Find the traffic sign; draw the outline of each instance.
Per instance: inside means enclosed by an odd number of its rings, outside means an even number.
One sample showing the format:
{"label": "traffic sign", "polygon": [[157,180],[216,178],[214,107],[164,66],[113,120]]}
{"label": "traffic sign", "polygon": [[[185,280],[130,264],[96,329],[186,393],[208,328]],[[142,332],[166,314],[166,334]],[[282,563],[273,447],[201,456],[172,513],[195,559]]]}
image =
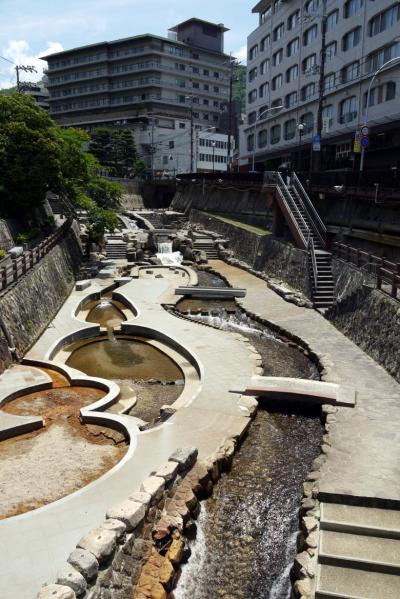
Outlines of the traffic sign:
{"label": "traffic sign", "polygon": [[355,134],[354,144],[353,151],[355,153],[360,153],[361,151],[361,144],[360,142],[361,138],[360,131],[356,131]]}
{"label": "traffic sign", "polygon": [[315,135],[313,139],[313,151],[320,151],[321,149],[321,138],[319,135]]}
{"label": "traffic sign", "polygon": [[361,140],[361,145],[363,148],[367,148],[369,144],[369,137],[367,136],[363,136]]}
{"label": "traffic sign", "polygon": [[361,133],[364,137],[368,137],[369,135],[369,128],[367,126],[363,126],[361,129]]}

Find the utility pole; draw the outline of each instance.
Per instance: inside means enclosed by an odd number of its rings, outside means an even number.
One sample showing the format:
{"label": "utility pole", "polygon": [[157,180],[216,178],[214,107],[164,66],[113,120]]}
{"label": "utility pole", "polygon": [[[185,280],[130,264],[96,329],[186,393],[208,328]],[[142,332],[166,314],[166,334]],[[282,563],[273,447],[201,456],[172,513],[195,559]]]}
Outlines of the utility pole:
{"label": "utility pole", "polygon": [[235,62],[232,58],[232,54],[230,54],[230,76],[229,95],[228,118],[228,134],[227,157],[227,172],[230,173],[231,171],[231,147],[232,125],[232,104],[233,86],[234,70]]}
{"label": "utility pole", "polygon": [[37,73],[37,71],[35,67],[30,65],[26,66],[22,65],[16,65],[15,68],[16,73],[17,91],[18,92],[22,91],[19,72],[21,71],[33,73],[33,72]]}
{"label": "utility pole", "polygon": [[193,95],[191,98],[190,123],[190,155],[191,173],[193,173],[194,169],[194,157],[193,136],[194,132],[193,121]]}
{"label": "utility pole", "polygon": [[325,98],[324,82],[325,76],[326,52],[326,40],[327,18],[327,0],[323,0],[322,5],[321,36],[321,51],[320,60],[319,83],[319,93],[317,117],[317,137],[319,141],[319,151],[312,151],[311,155],[313,159],[310,168],[310,172],[312,172],[313,168],[317,171],[321,170],[322,164],[322,139],[323,117],[323,106]]}
{"label": "utility pole", "polygon": [[154,115],[152,115],[151,118],[151,170],[152,180],[154,180]]}

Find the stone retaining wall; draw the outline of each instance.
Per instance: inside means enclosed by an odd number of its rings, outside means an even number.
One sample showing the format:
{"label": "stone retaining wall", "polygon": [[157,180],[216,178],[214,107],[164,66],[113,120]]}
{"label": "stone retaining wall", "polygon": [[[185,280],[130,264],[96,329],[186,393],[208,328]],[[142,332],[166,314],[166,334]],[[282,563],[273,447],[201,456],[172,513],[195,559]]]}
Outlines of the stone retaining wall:
{"label": "stone retaining wall", "polygon": [[82,257],[81,247],[76,233],[73,228],[65,238],[55,247],[31,270],[13,286],[6,289],[0,297],[0,311],[5,326],[13,341],[19,355],[23,355],[37,339],[60,308],[69,294],[75,282],[75,276],[79,267]]}
{"label": "stone retaining wall", "polygon": [[0,219],[0,249],[2,249],[9,250],[13,245],[13,239],[10,232],[9,228],[5,220]]}
{"label": "stone retaining wall", "polygon": [[222,471],[230,469],[238,439],[227,439],[214,454],[204,461],[197,461],[197,449],[193,448],[178,450],[142,483],[140,491],[134,492],[124,501],[108,510],[105,521],[82,538],[69,556],[66,565],[59,573],[55,584],[47,584],[38,592],[37,599],[167,599],[178,581],[180,566],[189,556],[185,534],[193,533],[194,521],[199,512],[199,501],[211,495],[214,483],[220,478]]}
{"label": "stone retaining wall", "polygon": [[10,365],[11,361],[11,357],[10,353],[8,349],[8,344],[6,339],[0,327],[0,375]]}
{"label": "stone retaining wall", "polygon": [[311,293],[308,274],[307,253],[270,235],[264,235],[243,229],[233,224],[222,221],[207,214],[193,209],[190,215],[191,222],[201,225],[229,239],[229,247],[239,259],[245,262],[251,267],[267,273],[271,276],[282,280],[289,285],[305,294],[309,298]]}

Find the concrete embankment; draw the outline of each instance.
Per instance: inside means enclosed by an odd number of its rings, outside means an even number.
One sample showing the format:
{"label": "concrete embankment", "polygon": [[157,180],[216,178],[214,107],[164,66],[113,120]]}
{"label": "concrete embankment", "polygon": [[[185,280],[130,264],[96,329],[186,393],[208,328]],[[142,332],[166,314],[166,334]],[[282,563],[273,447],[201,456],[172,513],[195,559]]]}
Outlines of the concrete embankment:
{"label": "concrete embankment", "polygon": [[[82,253],[75,231],[71,229],[64,239],[56,246],[31,270],[13,286],[4,291],[0,298],[0,312],[4,327],[19,355],[23,355],[40,335],[60,308],[69,294],[73,286],[77,269],[81,261]],[[7,351],[0,349],[0,370],[8,364]],[[0,347],[5,347],[5,343],[0,336]]]}

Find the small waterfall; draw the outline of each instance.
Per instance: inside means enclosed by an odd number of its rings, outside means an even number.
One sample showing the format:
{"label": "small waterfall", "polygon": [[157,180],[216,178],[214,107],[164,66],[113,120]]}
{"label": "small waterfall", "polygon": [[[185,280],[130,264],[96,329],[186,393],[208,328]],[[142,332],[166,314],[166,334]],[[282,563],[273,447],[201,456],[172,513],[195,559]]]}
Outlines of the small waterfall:
{"label": "small waterfall", "polygon": [[158,245],[158,250],[157,257],[163,265],[167,266],[171,266],[180,265],[183,259],[181,252],[172,252],[172,242],[170,241],[168,242],[160,242],[156,245]]}
{"label": "small waterfall", "polygon": [[271,339],[279,343],[283,343],[280,339],[266,330],[255,327],[250,318],[246,314],[241,314],[240,317],[236,314],[228,314],[222,311],[219,315],[204,315],[189,313],[188,316],[192,319],[199,321],[225,331],[233,331],[263,338]]}

